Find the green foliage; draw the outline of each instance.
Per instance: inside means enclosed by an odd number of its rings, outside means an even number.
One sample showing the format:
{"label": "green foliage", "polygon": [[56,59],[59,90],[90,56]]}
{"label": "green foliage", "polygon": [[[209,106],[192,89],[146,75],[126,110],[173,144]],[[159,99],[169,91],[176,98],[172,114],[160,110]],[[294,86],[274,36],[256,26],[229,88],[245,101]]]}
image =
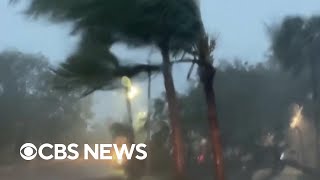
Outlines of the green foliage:
{"label": "green foliage", "polygon": [[75,95],[70,93],[66,94],[52,90],[51,82],[54,76],[50,71],[48,61],[42,56],[25,54],[13,51],[9,51],[0,53],[0,84],[1,88],[0,99],[0,149],[4,150],[13,146],[20,148],[19,146],[27,141],[36,143],[53,142],[78,142],[83,136],[86,129],[86,120],[91,116],[89,104],[83,105],[81,101],[78,101]]}
{"label": "green foliage", "polygon": [[283,135],[285,128],[288,127],[290,117],[289,108],[292,103],[303,103],[306,97],[305,90],[307,86],[303,78],[295,80],[288,74],[271,68],[266,65],[249,66],[244,64],[242,65],[234,66],[230,65],[226,69],[218,70],[215,84],[217,105],[218,109],[218,114],[220,121],[222,131],[222,135],[225,139],[225,144],[241,144],[245,146],[258,142],[262,136],[268,133],[274,133],[279,136]]}
{"label": "green foliage", "polygon": [[55,22],[72,22],[74,25],[73,33],[81,33],[81,41],[77,50],[56,72],[66,82],[60,81],[59,86],[68,90],[82,90],[83,95],[87,95],[97,90],[113,89],[119,87],[118,79],[122,76],[134,77],[142,72],[159,71],[159,67],[155,66],[139,65],[126,66],[120,65],[119,61],[110,51],[110,47],[116,42],[124,42],[131,46],[157,45],[159,48],[168,47],[172,50],[176,51],[184,49],[189,49],[198,37],[201,29],[201,22],[200,13],[194,1],[192,0],[155,0],[151,1],[141,0],[110,0],[106,1],[98,0],[89,1],[85,0],[70,1],[54,0],[31,0],[30,6],[26,9],[27,14],[34,17],[44,16]]}
{"label": "green foliage", "polygon": [[[278,30],[273,33],[272,48],[273,53],[276,58],[283,68],[288,69],[296,74],[303,72],[307,72],[309,77],[305,80],[310,83],[308,83],[308,88],[305,92],[311,92],[313,104],[312,105],[313,111],[313,115],[312,119],[316,130],[316,140],[320,137],[318,135],[320,127],[318,122],[320,113],[319,114],[320,100],[319,96],[320,90],[320,78],[319,80],[320,72],[319,50],[320,44],[320,16],[314,16],[309,18],[293,17],[288,17],[283,21]],[[316,147],[316,151],[320,151],[318,145]],[[317,142],[318,140],[314,141]]]}
{"label": "green foliage", "polygon": [[278,27],[274,31],[272,35],[273,36],[272,41],[272,49],[275,55],[285,68],[297,70],[301,70],[305,64],[303,61],[305,55],[303,54],[304,47],[306,40],[305,35],[303,29],[305,22],[301,17],[287,17],[283,22],[280,27]]}
{"label": "green foliage", "polygon": [[75,25],[74,31],[78,30],[97,34],[103,39],[96,39],[102,41],[108,39],[109,43],[102,43],[109,46],[110,42],[119,41],[124,41],[135,44],[154,44],[159,45],[164,42],[170,42],[172,48],[178,48],[185,47],[186,44],[194,42],[201,30],[201,22],[199,9],[193,0],[177,0],[173,1],[169,0],[107,0],[109,1],[95,0],[90,1],[84,0],[72,0],[67,2],[62,0],[32,0],[30,5],[27,9],[27,14],[32,15],[36,17],[41,16],[45,16],[54,21],[72,21]]}
{"label": "green foliage", "polygon": [[[274,142],[278,143],[284,140],[285,132],[289,126],[291,113],[290,110],[292,104],[297,103],[305,106],[304,109],[307,117],[309,108],[306,91],[308,85],[306,76],[294,77],[289,73],[284,72],[276,68],[272,64],[264,63],[251,66],[240,61],[232,63],[223,62],[217,69],[215,84],[217,111],[225,153],[226,161],[226,166],[228,174],[241,179],[240,174],[251,177],[250,173],[260,168],[266,168],[273,167],[274,152],[278,147],[273,147],[267,148],[262,146],[264,139],[269,133],[275,137]],[[183,125],[184,135],[192,131],[206,137],[209,132],[207,116],[207,107],[201,85],[197,85],[190,88],[187,94],[180,96],[180,104],[182,107]],[[157,100],[154,109],[161,112],[154,113],[165,116],[166,111],[159,107]],[[249,158],[250,161],[242,161],[243,157]],[[191,144],[190,139],[186,138],[188,144]],[[244,166],[248,169],[245,171],[241,170]],[[237,150],[240,154],[236,154]]]}
{"label": "green foliage", "polygon": [[317,48],[318,49],[320,41],[319,33],[320,33],[320,16],[314,16],[310,18],[305,18],[297,16],[289,16],[284,19],[279,26],[274,28],[271,32],[272,42],[272,50],[273,54],[280,64],[285,68],[291,70],[295,72],[300,72],[307,68],[309,69],[313,66],[317,66],[319,68],[318,56],[319,56]]}
{"label": "green foliage", "polygon": [[[289,73],[282,72],[265,64],[259,64],[254,66],[250,66],[241,62],[235,62],[235,64],[230,64],[226,63],[224,66],[219,66],[215,82],[216,98],[218,110],[218,115],[220,120],[221,130],[225,145],[241,145],[248,145],[259,141],[261,137],[267,133],[276,133],[280,135],[288,127],[290,114],[289,110],[292,103],[306,103],[306,94],[307,84],[304,77],[296,79],[292,78]],[[191,88],[187,94],[179,96],[182,108],[183,122],[184,129],[188,131],[193,130],[203,135],[207,135],[208,129],[206,114],[206,106],[201,84],[193,88]],[[156,117],[165,117],[163,109],[164,101],[158,98],[154,103],[154,108]]]}
{"label": "green foliage", "polygon": [[[156,65],[146,65],[142,64],[128,65],[119,65],[116,59],[111,56],[109,59],[105,59],[97,57],[97,53],[95,56],[86,55],[83,51],[80,53],[70,57],[66,63],[62,63],[59,69],[53,71],[58,75],[55,79],[55,87],[63,90],[72,91],[76,91],[81,92],[82,96],[86,96],[92,93],[97,90],[110,90],[122,87],[121,81],[120,81],[123,76],[126,76],[130,78],[134,78],[140,75],[147,75],[142,72],[156,72],[160,71],[160,66]],[[107,53],[103,54],[106,55]]]}

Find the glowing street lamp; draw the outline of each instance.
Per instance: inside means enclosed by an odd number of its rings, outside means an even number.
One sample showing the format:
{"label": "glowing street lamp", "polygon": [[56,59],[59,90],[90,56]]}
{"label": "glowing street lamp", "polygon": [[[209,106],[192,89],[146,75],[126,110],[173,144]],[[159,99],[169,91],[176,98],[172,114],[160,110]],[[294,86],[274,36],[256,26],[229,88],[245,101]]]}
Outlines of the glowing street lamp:
{"label": "glowing street lamp", "polygon": [[299,155],[301,160],[304,162],[304,157],[303,159],[304,151],[304,146],[302,132],[300,128],[301,124],[303,120],[303,116],[302,112],[303,110],[303,106],[296,105],[294,108],[294,114],[292,118],[292,120],[290,124],[290,128],[293,130],[295,130],[298,136],[300,142],[299,142],[301,147],[301,151]]}
{"label": "glowing street lamp", "polygon": [[139,89],[137,87],[133,86],[131,81],[130,78],[129,78],[125,76],[123,76],[121,82],[122,84],[126,90],[126,92],[127,98],[131,100],[135,98],[139,93]]}
{"label": "glowing street lamp", "polygon": [[294,112],[294,116],[292,118],[292,122],[291,120],[290,127],[293,129],[298,128],[298,127],[301,122],[303,117],[302,114],[303,106],[299,107],[298,105],[296,108],[295,106]]}
{"label": "glowing street lamp", "polygon": [[131,100],[135,98],[139,93],[139,91],[137,87],[133,86],[132,87],[132,83],[129,77],[124,76],[123,78],[122,76],[121,82],[125,90],[126,102],[128,114],[129,122],[131,126],[133,125],[132,110],[131,104]]}
{"label": "glowing street lamp", "polygon": [[126,76],[124,76],[123,78],[122,76],[121,82],[123,86],[128,88],[131,87],[132,84],[130,78]]}
{"label": "glowing street lamp", "polygon": [[137,115],[138,119],[141,119],[146,118],[147,114],[147,112],[139,112]]}
{"label": "glowing street lamp", "polygon": [[139,94],[139,89],[137,87],[133,86],[131,86],[128,91],[127,94],[128,99],[132,100],[133,99]]}

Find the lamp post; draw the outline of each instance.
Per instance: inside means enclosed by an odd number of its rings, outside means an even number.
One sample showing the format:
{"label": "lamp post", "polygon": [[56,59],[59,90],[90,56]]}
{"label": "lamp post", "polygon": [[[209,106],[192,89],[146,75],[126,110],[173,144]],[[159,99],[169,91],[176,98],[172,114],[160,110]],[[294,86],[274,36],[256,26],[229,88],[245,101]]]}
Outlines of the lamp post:
{"label": "lamp post", "polygon": [[129,122],[129,123],[132,128],[133,124],[132,109],[131,101],[138,95],[139,91],[137,87],[133,86],[132,85],[130,78],[123,76],[121,82],[123,86],[125,91],[125,95],[127,110]]}
{"label": "lamp post", "polygon": [[296,132],[299,139],[299,145],[301,146],[299,155],[299,159],[304,163],[304,148],[302,132],[299,126],[300,125],[303,118],[302,112],[303,108],[303,106],[296,106],[294,110],[294,114],[295,113],[290,124],[290,128]]}

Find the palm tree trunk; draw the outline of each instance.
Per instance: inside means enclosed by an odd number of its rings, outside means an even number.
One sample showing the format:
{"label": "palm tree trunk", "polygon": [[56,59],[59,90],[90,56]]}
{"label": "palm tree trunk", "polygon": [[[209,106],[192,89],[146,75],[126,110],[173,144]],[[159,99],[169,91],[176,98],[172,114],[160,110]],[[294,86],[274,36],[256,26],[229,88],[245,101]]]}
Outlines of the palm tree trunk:
{"label": "palm tree trunk", "polygon": [[[216,177],[215,180],[225,180],[225,173],[224,166],[223,151],[218,120],[217,117],[217,110],[215,100],[214,83],[215,73],[215,69],[211,61],[211,51],[213,51],[215,47],[215,44],[210,44],[209,39],[205,31],[204,25],[202,23],[202,29],[201,36],[197,45],[198,47],[198,56],[200,64],[199,68],[199,72],[200,80],[204,87],[204,91],[206,99],[207,104],[208,122],[209,120],[211,138],[211,142],[214,159],[215,173]],[[201,17],[200,8],[200,1],[195,1],[199,9],[199,13]]]}
{"label": "palm tree trunk", "polygon": [[203,67],[203,72],[201,73],[204,73],[206,77],[205,78],[201,80],[203,84],[207,104],[208,118],[210,128],[211,138],[212,150],[213,148],[214,162],[216,175],[216,179],[219,180],[225,180],[223,153],[221,140],[220,131],[217,118],[215,99],[215,95],[213,87],[214,69],[215,68],[209,66],[207,67]]}
{"label": "palm tree trunk", "polygon": [[127,112],[129,124],[132,128],[133,127],[133,123],[132,110],[131,102],[129,97],[128,96],[129,88],[127,87],[125,87],[125,94],[126,102]]}
{"label": "palm tree trunk", "polygon": [[169,49],[167,45],[161,48],[161,52],[163,60],[163,72],[164,82],[166,93],[166,97],[168,102],[169,116],[171,124],[172,132],[172,136],[171,134],[173,146],[173,155],[175,163],[176,173],[176,179],[180,179],[184,178],[184,147],[182,139],[182,132],[180,123],[181,121],[181,117],[178,105],[176,92],[175,89],[172,74],[172,69],[170,61]]}
{"label": "palm tree trunk", "polygon": [[125,97],[127,110],[127,114],[129,123],[129,126],[131,130],[131,132],[128,138],[129,144],[133,144],[135,140],[133,125],[132,109],[132,107],[130,99],[128,96],[129,88],[127,87],[125,87]]}
{"label": "palm tree trunk", "polygon": [[207,106],[208,118],[210,129],[211,138],[211,142],[214,158],[216,180],[225,180],[224,163],[222,145],[219,126],[218,123],[215,100],[215,94],[213,84],[214,84],[215,70],[210,60],[210,51],[208,42],[208,38],[204,33],[203,36],[199,42],[198,48],[199,52],[199,62],[200,60],[199,73],[200,79],[203,85]]}

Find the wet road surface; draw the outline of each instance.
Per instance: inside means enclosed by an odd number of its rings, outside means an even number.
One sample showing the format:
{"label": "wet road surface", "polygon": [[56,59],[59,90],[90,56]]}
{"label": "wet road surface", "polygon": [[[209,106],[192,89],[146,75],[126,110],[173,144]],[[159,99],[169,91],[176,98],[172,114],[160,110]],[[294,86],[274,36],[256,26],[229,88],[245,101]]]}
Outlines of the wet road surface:
{"label": "wet road surface", "polygon": [[0,166],[0,180],[107,180],[123,179],[123,173],[121,170],[113,168],[106,162],[92,161],[76,160],[78,161],[61,161],[39,162],[31,162],[27,163],[3,166]]}

